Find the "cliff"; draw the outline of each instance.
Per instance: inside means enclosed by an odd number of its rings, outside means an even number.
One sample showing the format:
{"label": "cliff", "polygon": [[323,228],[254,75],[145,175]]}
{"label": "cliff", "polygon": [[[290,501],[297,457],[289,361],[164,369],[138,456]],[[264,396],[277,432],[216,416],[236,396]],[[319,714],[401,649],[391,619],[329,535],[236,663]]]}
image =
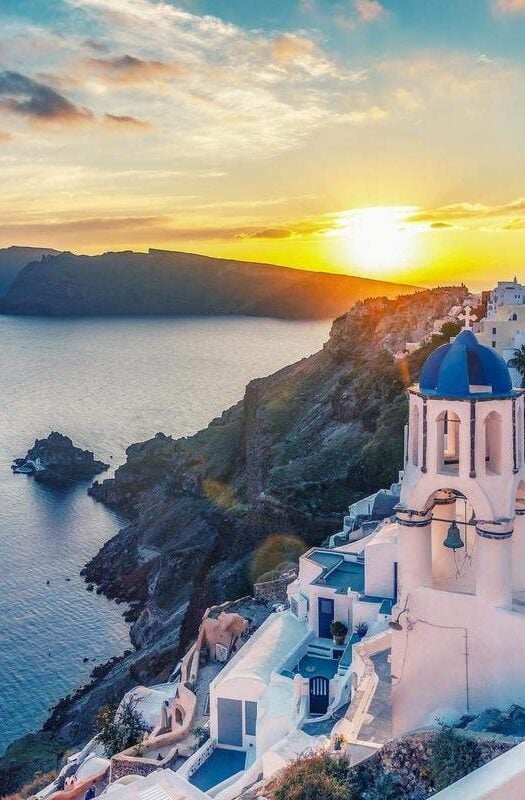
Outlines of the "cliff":
{"label": "cliff", "polygon": [[383,295],[392,297],[411,291],[413,287],[361,278],[201,256],[196,254],[151,250],[147,253],[119,252],[90,257],[63,253],[29,264],[19,273],[9,290],[3,304],[4,312],[12,314],[33,314],[50,316],[155,314],[192,315],[247,315],[289,318],[332,318],[346,310],[358,299]]}
{"label": "cliff", "polygon": [[[194,436],[177,440],[163,434],[128,448],[126,462],[112,478],[93,485],[91,495],[127,516],[129,522],[84,569],[85,578],[109,596],[127,601],[132,640],[136,650],[96,674],[103,677],[58,704],[47,723],[43,735],[72,746],[90,738],[94,715],[102,703],[118,701],[131,685],[164,681],[195,634],[205,607],[252,592],[252,562],[268,536],[291,533],[301,537],[305,546],[317,544],[341,528],[342,515],[348,503],[397,479],[397,471],[402,467],[403,429],[406,419],[405,384],[416,375],[429,345],[400,365],[392,354],[430,330],[434,318],[440,317],[467,292],[463,287],[422,292],[392,300],[382,298],[359,303],[333,323],[330,337],[321,351],[270,376],[250,382],[243,399]],[[0,786],[3,765],[9,761],[9,753],[0,763]]]}
{"label": "cliff", "polygon": [[10,246],[6,248],[0,249],[0,297],[4,296],[7,292],[10,286],[20,271],[29,263],[40,259],[46,255],[53,255],[59,253],[55,249],[47,248]]}
{"label": "cliff", "polygon": [[91,494],[128,517],[131,521],[85,568],[86,579],[95,583],[108,595],[131,602],[132,642],[139,649],[131,670],[139,680],[164,679],[175,659],[186,648],[207,605],[249,593],[252,585],[251,565],[258,548],[271,534],[297,534],[307,546],[318,543],[340,528],[345,507],[354,500],[397,479],[398,470],[402,467],[403,429],[406,417],[405,384],[419,370],[420,353],[401,365],[391,355],[432,327],[432,320],[443,315],[467,290],[454,288],[434,290],[392,300],[378,299],[356,304],[352,310],[334,322],[329,339],[321,351],[270,376],[250,382],[241,401],[193,437],[176,440],[160,432],[154,439],[128,447],[126,463],[117,470],[114,478],[92,485]]}
{"label": "cliff", "polygon": [[117,470],[114,478],[92,485],[92,495],[130,518],[131,524],[106,545],[86,569],[86,578],[99,584],[107,595],[135,602],[137,618],[131,631],[137,647],[164,636],[176,646],[176,619],[180,619],[184,604],[189,602],[182,629],[184,647],[207,604],[236,596],[251,589],[250,562],[260,543],[271,534],[297,533],[307,545],[318,543],[341,524],[341,515],[348,503],[397,479],[397,472],[402,466],[403,428],[406,415],[405,384],[409,375],[391,355],[432,325],[432,320],[444,313],[464,290],[440,289],[391,300],[383,298],[356,304],[350,312],[335,320],[328,341],[320,352],[248,385],[243,400],[211,422],[208,428],[189,438],[174,440],[160,432],[153,440],[128,447],[126,463]]}

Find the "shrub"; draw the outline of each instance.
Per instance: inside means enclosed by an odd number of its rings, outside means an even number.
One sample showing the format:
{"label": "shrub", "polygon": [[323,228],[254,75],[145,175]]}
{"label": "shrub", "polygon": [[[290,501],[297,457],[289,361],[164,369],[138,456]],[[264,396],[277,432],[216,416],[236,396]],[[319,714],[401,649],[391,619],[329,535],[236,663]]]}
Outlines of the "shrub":
{"label": "shrub", "polygon": [[386,772],[380,772],[375,778],[373,785],[363,793],[362,800],[396,800],[400,797],[399,782],[394,774]]}
{"label": "shrub", "polygon": [[299,558],[307,549],[305,544],[299,536],[295,535],[285,535],[275,534],[268,537],[261,545],[255,554],[252,563],[252,581],[258,580],[260,576],[265,574],[281,565],[285,562],[297,563]]}
{"label": "shrub", "polygon": [[459,734],[456,729],[443,724],[433,744],[430,766],[433,784],[436,790],[442,790],[465,776],[476,769],[481,765],[481,756],[478,743]]}
{"label": "shrub", "polygon": [[371,767],[366,761],[358,764],[350,769],[347,782],[350,796],[350,800],[401,800],[406,796],[401,790],[398,776],[393,773],[386,772],[377,766]]}
{"label": "shrub", "polygon": [[347,779],[349,764],[347,758],[333,758],[325,753],[308,756],[302,756],[285,768],[278,776],[270,789],[271,800],[351,800]]}
{"label": "shrub", "polygon": [[348,631],[347,627],[343,622],[335,620],[330,625],[330,631],[332,636],[339,638],[344,638]]}
{"label": "shrub", "polygon": [[38,792],[50,784],[57,778],[57,771],[51,771],[46,773],[36,772],[32,781],[28,783],[24,786],[16,793],[8,795],[4,795],[4,800],[25,800],[34,796]]}
{"label": "shrub", "polygon": [[100,741],[104,747],[108,759],[122,751],[132,747],[140,746],[148,727],[140,713],[136,709],[138,700],[133,697],[123,703],[117,715],[115,708],[108,706],[103,706],[97,714],[96,721]]}
{"label": "shrub", "polygon": [[210,734],[208,728],[197,726],[191,731],[196,739],[198,747],[201,747],[209,738]]}

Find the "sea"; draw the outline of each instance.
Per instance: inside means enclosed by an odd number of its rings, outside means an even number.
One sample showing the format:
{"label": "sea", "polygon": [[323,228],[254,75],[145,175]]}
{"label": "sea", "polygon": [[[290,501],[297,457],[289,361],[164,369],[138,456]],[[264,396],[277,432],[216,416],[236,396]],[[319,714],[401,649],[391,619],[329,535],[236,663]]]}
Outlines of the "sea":
{"label": "sea", "polygon": [[53,704],[87,681],[93,667],[130,647],[128,628],[122,617],[123,608],[88,590],[78,571],[126,521],[86,496],[87,482],[58,489],[37,484],[30,476],[13,474],[10,468],[13,458],[23,456],[36,438],[44,438],[54,429],[71,437],[75,445],[95,451],[95,456],[112,465],[108,474],[124,461],[127,445],[152,437],[159,431],[177,437],[193,434],[242,397],[247,381],[270,373],[318,350],[328,337],[329,321],[311,322],[236,317],[204,318],[47,319],[0,316],[0,754],[14,739],[41,726]]}

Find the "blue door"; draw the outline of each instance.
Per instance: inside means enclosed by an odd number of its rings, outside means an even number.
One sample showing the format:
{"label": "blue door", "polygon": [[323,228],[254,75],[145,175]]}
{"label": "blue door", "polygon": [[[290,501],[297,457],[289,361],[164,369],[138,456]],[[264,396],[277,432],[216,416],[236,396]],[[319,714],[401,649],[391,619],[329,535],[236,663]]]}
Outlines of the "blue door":
{"label": "blue door", "polygon": [[329,679],[324,676],[317,675],[309,679],[309,708],[310,714],[325,714],[327,710],[329,701]]}
{"label": "blue door", "polygon": [[218,744],[242,747],[243,742],[242,727],[242,701],[233,699],[222,698],[218,698],[218,704],[217,708],[218,718]]}
{"label": "blue door", "polygon": [[334,602],[332,599],[322,598],[318,598],[318,636],[322,638],[331,638],[330,626],[334,619]]}

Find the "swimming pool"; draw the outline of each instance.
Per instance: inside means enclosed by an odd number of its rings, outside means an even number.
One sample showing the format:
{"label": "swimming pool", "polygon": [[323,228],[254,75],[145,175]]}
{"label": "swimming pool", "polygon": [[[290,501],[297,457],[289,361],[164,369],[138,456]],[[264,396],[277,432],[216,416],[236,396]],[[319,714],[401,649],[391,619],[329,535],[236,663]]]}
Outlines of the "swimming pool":
{"label": "swimming pool", "polygon": [[189,778],[189,782],[204,792],[224,781],[228,778],[245,769],[246,759],[246,751],[232,750],[218,747],[213,749],[209,757]]}

